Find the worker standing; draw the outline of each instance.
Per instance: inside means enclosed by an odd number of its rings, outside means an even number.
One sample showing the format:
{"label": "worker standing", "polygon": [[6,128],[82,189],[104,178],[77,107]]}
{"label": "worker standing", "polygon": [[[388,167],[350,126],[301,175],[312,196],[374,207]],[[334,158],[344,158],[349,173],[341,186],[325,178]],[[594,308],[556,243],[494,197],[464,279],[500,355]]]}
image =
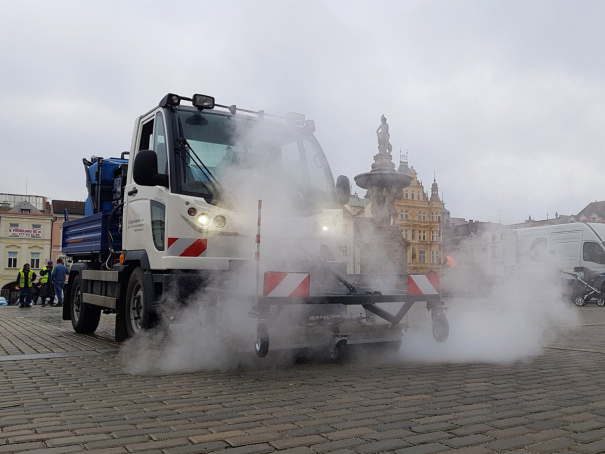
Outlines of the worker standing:
{"label": "worker standing", "polygon": [[23,267],[18,274],[17,281],[19,285],[19,307],[31,307],[32,288],[33,282],[36,278],[36,274],[30,269],[30,263],[25,263]]}
{"label": "worker standing", "polygon": [[41,270],[40,274],[41,276],[40,280],[41,288],[40,286],[41,307],[45,307],[47,297],[49,300],[49,305],[52,305],[54,298],[55,294],[54,289],[54,285],[51,278],[53,267],[53,261],[48,261],[46,266]]}
{"label": "worker standing", "polygon": [[66,265],[63,265],[63,261],[60,257],[57,261],[57,265],[52,269],[51,279],[54,284],[54,288],[58,301],[56,307],[62,307],[63,297],[63,289],[68,271]]}

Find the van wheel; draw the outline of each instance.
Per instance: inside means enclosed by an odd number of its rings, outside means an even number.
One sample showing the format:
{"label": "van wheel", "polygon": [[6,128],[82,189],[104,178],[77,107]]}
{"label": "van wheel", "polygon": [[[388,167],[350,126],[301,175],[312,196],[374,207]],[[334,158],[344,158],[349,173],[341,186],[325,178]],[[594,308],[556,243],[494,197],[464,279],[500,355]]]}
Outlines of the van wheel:
{"label": "van wheel", "polygon": [[579,307],[584,306],[586,303],[585,299],[581,296],[577,296],[574,300],[574,304]]}
{"label": "van wheel", "polygon": [[75,332],[82,334],[89,334],[95,332],[99,324],[101,313],[101,307],[92,305],[82,302],[81,279],[80,274],[77,274],[74,278],[71,288],[71,321]]}

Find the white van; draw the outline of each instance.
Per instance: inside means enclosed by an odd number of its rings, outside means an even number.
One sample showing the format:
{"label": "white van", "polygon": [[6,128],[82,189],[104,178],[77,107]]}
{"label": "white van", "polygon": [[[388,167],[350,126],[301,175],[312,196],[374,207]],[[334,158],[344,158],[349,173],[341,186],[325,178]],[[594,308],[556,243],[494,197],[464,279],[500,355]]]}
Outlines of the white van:
{"label": "white van", "polygon": [[598,273],[605,273],[605,224],[581,222],[520,229],[514,230],[512,235],[507,238],[505,263],[509,267],[513,267],[516,273],[523,273],[530,272],[540,266],[540,262],[554,262],[562,271],[573,273],[575,267],[586,267]]}

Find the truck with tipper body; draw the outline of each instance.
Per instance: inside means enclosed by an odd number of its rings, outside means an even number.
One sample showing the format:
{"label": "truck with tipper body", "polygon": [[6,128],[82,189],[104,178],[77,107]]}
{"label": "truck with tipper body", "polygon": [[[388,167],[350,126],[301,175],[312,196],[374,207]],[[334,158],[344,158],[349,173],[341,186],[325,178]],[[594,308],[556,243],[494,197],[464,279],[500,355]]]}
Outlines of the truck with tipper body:
{"label": "truck with tipper body", "polygon": [[[288,332],[286,338],[271,344],[280,348],[318,347],[325,344],[333,358],[340,358],[347,344],[374,343],[397,348],[401,341],[404,315],[416,301],[426,302],[433,318],[433,333],[438,342],[447,339],[448,328],[444,306],[439,294],[436,276],[403,276],[403,282],[420,282],[412,288],[433,289],[426,291],[409,291],[406,285],[387,295],[370,286],[363,276],[347,276],[345,263],[335,259],[343,228],[343,207],[350,197],[349,179],[341,175],[335,184],[328,162],[314,134],[315,124],[300,114],[288,114],[284,117],[217,104],[212,97],[198,94],[189,98],[168,93],[156,107],[136,119],[130,150],[115,158],[84,158],[87,188],[86,217],[63,223],[63,253],[72,260],[62,316],[80,333],[94,333],[102,313],[116,313],[116,340],[123,340],[169,319],[167,300],[185,304],[195,295],[206,313],[205,323],[215,323],[224,301],[240,304],[242,313],[256,320],[255,351],[260,358],[268,354],[270,334]],[[403,304],[394,315],[382,306],[383,302]]]}

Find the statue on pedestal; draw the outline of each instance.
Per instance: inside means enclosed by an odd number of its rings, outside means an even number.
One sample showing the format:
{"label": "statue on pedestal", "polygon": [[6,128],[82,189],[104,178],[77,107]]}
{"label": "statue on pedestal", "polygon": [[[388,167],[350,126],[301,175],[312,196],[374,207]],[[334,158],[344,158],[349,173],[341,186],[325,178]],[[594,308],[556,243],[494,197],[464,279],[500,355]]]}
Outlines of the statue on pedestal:
{"label": "statue on pedestal", "polygon": [[392,146],[389,141],[390,137],[389,128],[386,117],[383,114],[381,117],[381,124],[376,130],[378,141],[378,149],[380,154],[384,154],[386,153],[391,154],[392,150]]}

